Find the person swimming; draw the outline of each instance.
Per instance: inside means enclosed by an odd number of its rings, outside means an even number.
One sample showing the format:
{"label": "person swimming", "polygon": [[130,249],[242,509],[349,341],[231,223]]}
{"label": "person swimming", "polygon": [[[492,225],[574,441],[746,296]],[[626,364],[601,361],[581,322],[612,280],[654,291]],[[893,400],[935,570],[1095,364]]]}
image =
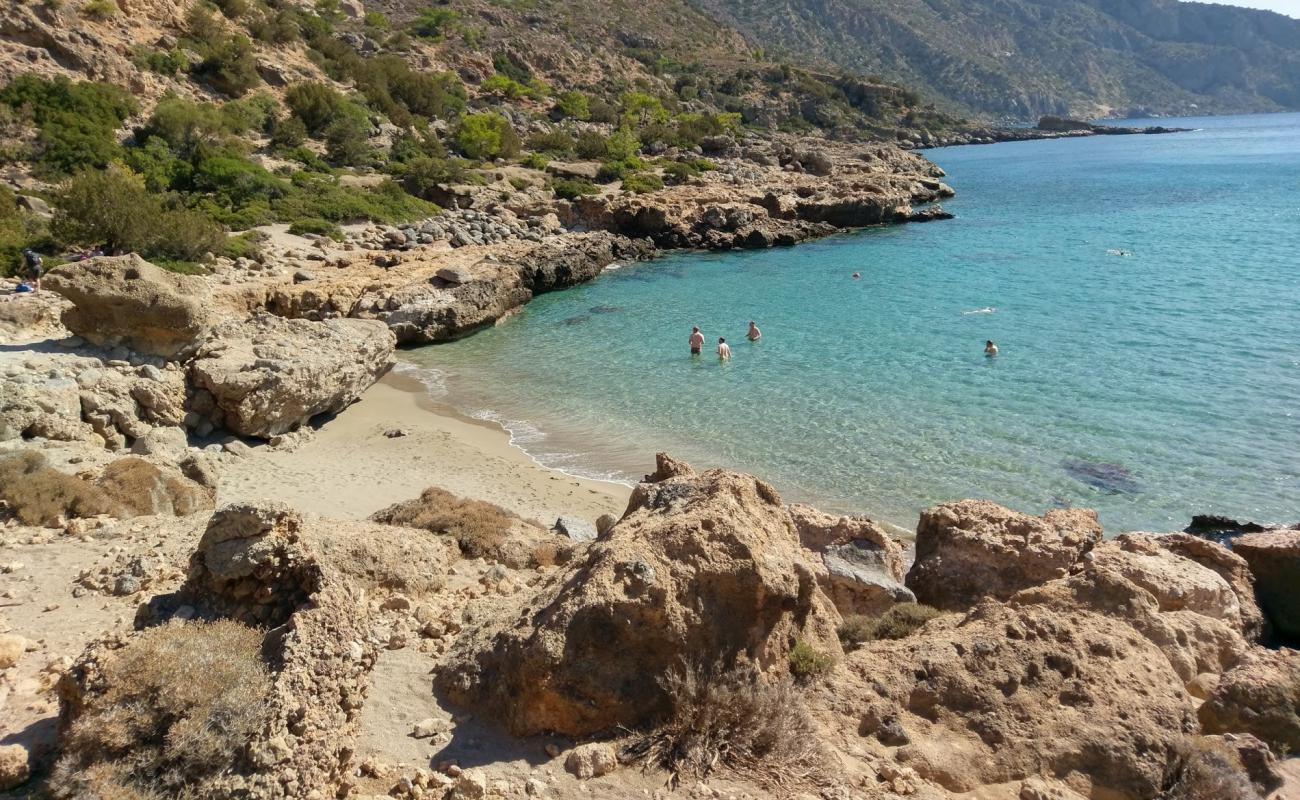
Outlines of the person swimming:
{"label": "person swimming", "polygon": [[702,352],[702,347],[704,343],[704,338],[699,326],[693,326],[692,332],[689,338],[689,343],[691,355],[700,355]]}
{"label": "person swimming", "polygon": [[758,341],[762,336],[762,334],[755,322],[752,319],[748,324],[747,339],[752,342]]}
{"label": "person swimming", "polygon": [[987,357],[992,357],[998,355],[999,350],[996,344],[991,340],[986,340],[986,345],[984,349],[984,352]]}
{"label": "person swimming", "polygon": [[721,360],[724,361],[730,359],[731,355],[731,350],[729,346],[726,342],[725,338],[719,337],[717,352]]}
{"label": "person swimming", "polygon": [[860,279],[860,276],[861,277],[859,272],[854,272],[851,277],[854,279]]}

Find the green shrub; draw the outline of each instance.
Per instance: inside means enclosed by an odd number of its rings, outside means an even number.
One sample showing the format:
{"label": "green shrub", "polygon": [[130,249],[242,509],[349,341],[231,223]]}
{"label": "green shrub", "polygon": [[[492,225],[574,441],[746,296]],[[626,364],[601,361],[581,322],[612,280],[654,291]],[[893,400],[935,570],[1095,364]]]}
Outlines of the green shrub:
{"label": "green shrub", "polygon": [[121,165],[113,165],[104,170],[86,169],[75,174],[59,187],[54,198],[56,211],[52,224],[53,234],[66,244],[102,245],[112,252],[136,252],[146,257],[165,256],[180,260],[196,260],[205,253],[219,251],[225,238],[221,227],[202,212],[181,208],[167,209],[158,195],[148,190],[142,177]]}
{"label": "green shrub", "polygon": [[439,7],[433,7],[427,9],[420,14],[412,24],[410,30],[413,35],[434,41],[441,41],[446,35],[459,27],[461,15],[458,11],[452,9]]}
{"label": "green shrub", "polygon": [[527,147],[535,152],[543,152],[556,157],[563,157],[573,152],[575,141],[570,134],[559,128],[554,128],[529,135],[527,142]]}
{"label": "green shrub", "polygon": [[390,20],[383,12],[371,11],[366,13],[364,20],[364,24],[367,28],[378,31],[385,31],[391,28]]}
{"label": "green shrub", "polygon": [[187,190],[209,194],[220,204],[229,207],[238,207],[258,198],[272,199],[284,196],[289,190],[289,186],[264,168],[229,150],[209,148],[195,155]]}
{"label": "green shrub", "polygon": [[294,42],[300,38],[301,32],[297,19],[293,13],[287,9],[269,10],[248,22],[247,27],[251,35],[258,41],[270,44],[286,44]]}
{"label": "green shrub", "polygon": [[606,155],[610,160],[621,161],[633,157],[639,150],[641,145],[639,137],[629,129],[622,128],[609,136],[606,142]]}
{"label": "green shrub", "polygon": [[552,190],[557,197],[569,200],[575,200],[580,197],[599,194],[599,189],[590,182],[582,179],[561,179],[555,181],[552,186]]}
{"label": "green shrub", "polygon": [[173,77],[186,68],[189,62],[181,48],[173,48],[169,50],[159,50],[146,47],[138,51],[134,60],[137,66],[167,77]]}
{"label": "green shrub", "polygon": [[829,671],[835,664],[834,658],[829,654],[819,652],[801,639],[791,649],[788,655],[788,661],[791,674],[800,679],[806,679],[821,675]]}
{"label": "green shrub", "polygon": [[114,0],[90,0],[80,8],[80,13],[87,18],[98,21],[104,21],[112,18],[120,13],[120,9]]}
{"label": "green shrub", "polygon": [[297,221],[290,225],[288,232],[295,235],[315,234],[326,236],[340,242],[343,238],[342,229],[335,223],[320,219],[304,219]]}
{"label": "green shrub", "polygon": [[211,0],[223,14],[223,15],[232,20],[236,20],[248,14],[251,9],[249,0]]}
{"label": "green shrub", "polygon": [[671,162],[664,167],[664,178],[666,182],[675,185],[685,183],[691,178],[699,175],[699,171],[689,164],[685,162]]}
{"label": "green shrub", "polygon": [[838,631],[841,642],[851,646],[874,640],[906,638],[930,620],[940,616],[942,612],[930,606],[914,603],[903,603],[894,606],[879,617],[856,615],[846,616]]}
{"label": "green shrub", "polygon": [[290,223],[300,220],[317,218],[340,223],[371,220],[388,223],[429,217],[438,212],[438,206],[406,193],[400,185],[392,181],[386,181],[372,188],[341,187],[331,178],[314,176],[299,172],[294,179],[294,190],[284,197],[272,202],[277,218]]}
{"label": "green shrub", "polygon": [[226,129],[232,133],[240,135],[250,132],[269,132],[273,122],[277,117],[279,110],[279,102],[272,94],[260,92],[244,99],[229,101],[220,108],[220,115]]}
{"label": "green shrub", "polygon": [[202,52],[202,60],[193,70],[194,76],[222,94],[231,97],[240,97],[261,83],[251,42],[248,38],[240,35],[225,35]]}
{"label": "green shrub", "polygon": [[430,197],[440,184],[456,184],[466,182],[466,172],[464,163],[458,159],[438,158],[430,156],[419,156],[404,163],[399,173],[400,180],[405,190],[416,197]]}
{"label": "green shrub", "polygon": [[146,141],[154,136],[160,139],[176,152],[186,154],[191,152],[202,141],[214,139],[225,130],[225,123],[217,106],[206,103],[198,103],[169,94],[160,100],[153,113],[144,126],[137,130],[137,141]]}
{"label": "green shrub", "polygon": [[534,170],[545,170],[550,161],[545,155],[535,152],[531,152],[521,162],[522,165]]}
{"label": "green shrub", "polygon": [[374,160],[374,152],[369,143],[370,126],[367,122],[354,116],[345,115],[339,117],[325,129],[326,154],[329,162],[337,166],[366,166]]}
{"label": "green shrub", "polygon": [[103,167],[120,154],[116,130],[138,109],[134,98],[124,90],[109,84],[85,81],[75,83],[63,76],[48,80],[32,74],[25,74],[14,79],[0,91],[0,102],[15,112],[28,116],[38,127],[38,158],[43,170],[57,174],[67,174],[84,166]]}
{"label": "green shrub", "polygon": [[455,137],[456,147],[467,157],[478,160],[501,158],[510,158],[518,154],[520,147],[520,141],[513,128],[505,117],[494,112],[479,112],[463,117],[456,130]]}
{"label": "green shrub", "polygon": [[664,188],[664,182],[659,176],[652,173],[635,173],[624,178],[622,185],[623,190],[639,194],[657,191]]}
{"label": "green shrub", "polygon": [[510,184],[516,191],[522,191],[533,186],[532,182],[525,178],[517,176],[509,179]]}
{"label": "green shrub", "polygon": [[286,91],[284,99],[292,115],[301,121],[311,135],[319,135],[339,115],[346,101],[345,97],[335,89],[327,84],[316,82],[304,82],[293,85]]}
{"label": "green shrub", "polygon": [[482,82],[481,88],[486,94],[513,100],[527,95],[529,90],[527,86],[497,72]]}
{"label": "green shrub", "polygon": [[592,160],[605,158],[609,151],[608,142],[606,137],[594,131],[584,131],[578,135],[574,145],[574,151],[580,158]]}
{"label": "green shrub", "polygon": [[557,117],[579,120],[586,120],[590,118],[591,114],[588,96],[578,91],[569,90],[558,95],[553,110]]}
{"label": "green shrub", "polygon": [[450,119],[459,116],[465,108],[465,89],[459,78],[454,73],[431,73],[412,70],[400,56],[390,55],[361,59],[352,54],[343,59],[346,73],[351,77],[371,108],[387,116],[396,124],[404,127],[412,123],[413,117]]}
{"label": "green shrub", "polygon": [[233,235],[227,238],[221,253],[232,259],[247,258],[256,260],[262,254],[262,249],[268,237],[262,231],[250,231],[244,233]]}
{"label": "green shrub", "polygon": [[271,143],[275,148],[292,149],[302,146],[308,137],[308,129],[301,119],[295,116],[276,118],[272,126],[271,137]]}

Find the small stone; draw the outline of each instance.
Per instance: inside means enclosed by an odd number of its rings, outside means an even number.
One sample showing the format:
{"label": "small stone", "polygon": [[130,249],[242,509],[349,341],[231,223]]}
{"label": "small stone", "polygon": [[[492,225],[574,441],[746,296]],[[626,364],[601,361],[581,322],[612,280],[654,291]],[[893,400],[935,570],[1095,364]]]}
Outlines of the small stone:
{"label": "small stone", "polygon": [[238,440],[232,440],[222,445],[222,449],[227,453],[240,457],[245,457],[252,454],[252,448],[243,442]]}
{"label": "small stone", "polygon": [[612,746],[604,743],[590,743],[578,747],[570,751],[565,761],[565,770],[581,780],[602,776],[614,771],[617,766],[617,758]]}
{"label": "small stone", "polygon": [[560,747],[553,743],[547,743],[544,749],[549,758],[557,758],[561,753]]}
{"label": "small stone", "polygon": [[28,644],[26,639],[15,634],[0,635],[0,670],[12,668],[17,665],[25,652]]}
{"label": "small stone", "polygon": [[446,726],[444,722],[433,718],[426,718],[415,725],[410,736],[419,739],[429,738],[445,730]]}
{"label": "small stone", "polygon": [[544,795],[548,787],[546,783],[536,778],[529,778],[524,784],[525,793],[529,796],[537,797]]}
{"label": "small stone", "polygon": [[384,435],[388,438],[401,438],[409,435],[409,430],[401,428],[394,428],[385,431]]}

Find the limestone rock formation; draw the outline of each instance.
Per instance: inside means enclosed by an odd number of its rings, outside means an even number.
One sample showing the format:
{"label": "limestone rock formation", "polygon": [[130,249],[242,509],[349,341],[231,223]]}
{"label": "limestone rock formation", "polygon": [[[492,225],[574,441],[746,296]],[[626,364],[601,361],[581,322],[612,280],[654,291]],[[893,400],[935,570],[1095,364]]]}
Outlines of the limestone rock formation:
{"label": "limestone rock formation", "polygon": [[790,505],[789,511],[798,531],[802,547],[820,553],[823,568],[818,574],[820,584],[841,614],[878,615],[900,602],[916,602],[915,595],[903,585],[904,572],[901,548],[877,525],[868,518],[830,515],[804,505]]}
{"label": "limestone rock formation", "polygon": [[119,257],[102,257],[54,268],[45,279],[45,285],[67,298],[74,305],[63,314],[63,323],[69,330],[91,342],[110,347],[122,345],[137,352],[172,359],[183,358],[197,348],[213,324],[211,294],[208,284],[202,278],[169,273],[133,254]]}
{"label": "limestone rock formation", "polygon": [[1224,674],[1210,697],[1197,712],[1206,733],[1250,733],[1267,743],[1277,752],[1293,753],[1300,750],[1300,652],[1286,648],[1274,651],[1258,650],[1234,669]]}
{"label": "limestone rock formation", "polygon": [[1255,579],[1246,560],[1223,545],[1187,533],[1170,533],[1154,537],[1155,544],[1172,553],[1189,559],[1213,571],[1225,580],[1236,596],[1240,610],[1242,634],[1249,640],[1257,641],[1264,633],[1264,617],[1256,600]]}
{"label": "limestone rock formation", "polygon": [[202,418],[240,435],[267,438],[294,430],[317,414],[339,412],[354,401],[393,365],[394,335],[381,323],[363,320],[329,320],[322,322],[283,319],[260,313],[249,320],[222,324],[202,347],[189,367],[193,389],[189,408]]}
{"label": "limestone rock formation", "polygon": [[651,722],[671,709],[671,699],[661,680],[702,662],[726,667],[745,662],[780,673],[788,669],[786,655],[797,640],[832,655],[841,652],[833,630],[839,618],[818,586],[813,567],[799,546],[796,529],[773,487],[749,476],[717,470],[638,485],[622,520],[570,570],[544,586],[528,604],[529,612],[466,630],[437,682],[455,702],[483,710],[502,721],[516,735],[552,731],[576,736]]}
{"label": "limestone rock formation", "polygon": [[1040,518],[1015,512],[988,501],[966,500],[937,506],[922,513],[917,528],[915,561],[905,580],[920,602],[950,611],[970,608],[983,596],[1006,599],[1022,589],[1065,576],[1071,567],[1101,539],[1102,531],[1094,512],[1077,509],[1053,509]]}
{"label": "limestone rock formation", "polygon": [[1232,544],[1233,552],[1245,559],[1255,579],[1255,586],[1260,605],[1276,633],[1294,641],[1300,641],[1300,572],[1300,530],[1290,529],[1252,533],[1236,538]]}

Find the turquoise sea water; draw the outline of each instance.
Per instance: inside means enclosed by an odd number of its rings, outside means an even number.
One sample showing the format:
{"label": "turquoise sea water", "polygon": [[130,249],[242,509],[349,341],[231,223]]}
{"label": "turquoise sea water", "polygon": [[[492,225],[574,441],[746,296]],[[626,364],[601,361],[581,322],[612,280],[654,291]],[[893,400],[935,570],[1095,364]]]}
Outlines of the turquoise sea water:
{"label": "turquoise sea water", "polygon": [[[864,231],[787,249],[721,254],[683,254],[607,272],[589,285],[541,297],[507,323],[457,343],[406,352],[446,401],[469,413],[501,422],[540,461],[580,474],[630,479],[652,469],[653,453],[663,449],[701,466],[724,465],[766,476],[790,498],[914,527],[918,511],[942,500],[983,496],[1032,513],[1064,503],[1097,508],[1108,531],[1181,529],[1193,513],[1216,513],[1264,521],[1300,518],[1300,114],[1159,121],[1201,129],[1179,135],[1103,137],[943,149],[929,152],[958,192],[951,221]],[[685,343],[692,324],[704,328],[707,355],[691,360]],[[728,364],[711,355],[718,336],[726,336],[736,354]],[[750,318],[764,330],[761,344],[743,338]],[[989,360],[982,353],[985,338],[996,339],[1002,354]]]}

